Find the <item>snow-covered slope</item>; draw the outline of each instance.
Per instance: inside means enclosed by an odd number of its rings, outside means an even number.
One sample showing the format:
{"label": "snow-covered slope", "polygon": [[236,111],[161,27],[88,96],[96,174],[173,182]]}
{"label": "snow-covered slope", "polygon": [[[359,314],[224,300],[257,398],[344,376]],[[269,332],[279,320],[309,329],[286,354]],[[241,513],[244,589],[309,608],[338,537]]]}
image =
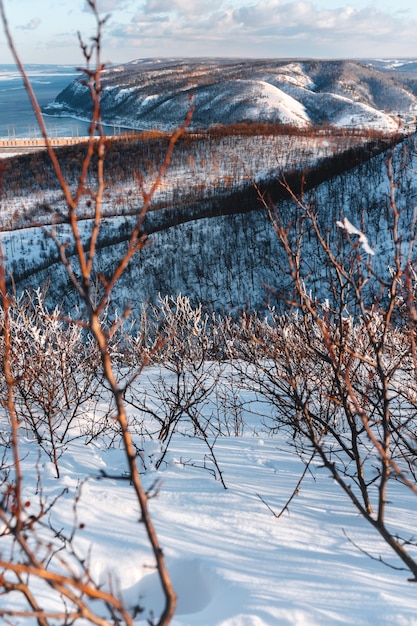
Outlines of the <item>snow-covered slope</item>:
{"label": "snow-covered slope", "polygon": [[306,126],[310,120],[304,105],[291,96],[287,94],[277,87],[265,81],[259,81],[258,85],[262,89],[259,99],[263,98],[266,101],[260,111],[260,116],[264,119],[269,108],[271,117],[279,111],[280,121],[285,124],[289,124],[297,126]]}
{"label": "snow-covered slope", "polygon": [[[103,74],[102,113],[104,122],[131,128],[170,127],[180,125],[189,107],[189,98],[192,93],[195,100],[193,125],[203,127],[221,123],[225,124],[242,121],[263,122],[268,121],[305,126],[309,124],[321,124],[374,127],[391,132],[398,124],[398,115],[404,116],[409,122],[417,113],[417,84],[410,64],[406,72],[354,61],[189,59],[164,60],[148,59],[108,68]],[[68,115],[88,119],[90,112],[89,89],[77,78],[43,111],[49,115]]]}
{"label": "snow-covered slope", "polygon": [[[253,207],[216,217],[208,217],[209,212],[197,219],[178,220],[178,212],[186,203],[149,213],[146,231],[151,234],[152,243],[133,259],[113,295],[113,306],[122,311],[128,299],[136,316],[145,301],[155,302],[159,296],[183,294],[189,297],[195,306],[200,302],[210,310],[236,312],[247,308],[264,310],[268,302],[277,303],[276,294],[267,287],[283,289],[285,279],[283,253],[266,211],[254,195]],[[311,194],[322,227],[336,246],[339,236],[336,221],[346,217],[355,225],[364,228],[371,247],[376,251],[374,262],[377,271],[385,273],[392,247],[392,234],[389,227],[390,211],[389,204],[390,188],[386,170],[386,154],[381,154],[348,172],[342,173],[319,185]],[[48,283],[51,300],[73,305],[75,294],[68,287],[68,280],[60,262],[51,262],[57,255],[53,244],[38,227],[2,233],[2,240],[6,255],[8,271],[13,272],[16,281],[21,277],[20,288],[35,282]],[[398,147],[394,165],[394,176],[398,206],[401,210],[401,226],[407,238],[417,200],[416,159],[411,140]],[[134,218],[125,215],[121,213],[106,219],[101,230],[102,245],[98,255],[96,269],[106,277],[124,249],[123,233],[129,232]],[[309,283],[323,299],[328,295],[321,290],[320,274],[326,261],[319,258],[317,249],[307,237],[302,251],[310,271]],[[295,203],[280,200],[276,206],[284,222],[295,222],[294,215],[297,210]],[[230,152],[225,152],[230,157],[216,162],[218,177],[225,177],[232,163]],[[137,200],[138,190],[132,186],[132,192],[124,197],[110,196],[108,205],[132,198]],[[89,224],[87,219],[83,224],[83,234],[87,240]],[[61,224],[63,239],[67,225]],[[272,154],[278,148],[268,144]],[[205,195],[210,192],[208,177]],[[187,180],[183,169],[183,181]],[[192,176],[197,177],[198,169]]]}

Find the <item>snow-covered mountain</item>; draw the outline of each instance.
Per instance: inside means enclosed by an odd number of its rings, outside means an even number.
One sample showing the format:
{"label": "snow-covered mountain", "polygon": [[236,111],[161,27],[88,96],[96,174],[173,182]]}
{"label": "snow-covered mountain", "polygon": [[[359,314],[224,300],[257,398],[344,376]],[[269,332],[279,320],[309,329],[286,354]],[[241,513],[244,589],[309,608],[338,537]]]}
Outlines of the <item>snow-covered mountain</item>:
{"label": "snow-covered mountain", "polygon": [[[145,59],[107,68],[102,75],[102,116],[105,123],[129,128],[172,127],[181,124],[190,105],[190,96],[194,96],[195,108],[192,125],[198,127],[247,121],[276,122],[304,127],[325,124],[343,127],[365,127],[393,131],[398,127],[399,116],[408,123],[417,115],[417,79],[416,64],[390,61],[311,60],[207,59]],[[81,78],[76,78],[43,111],[49,115],[89,118],[91,106],[88,88]]]}

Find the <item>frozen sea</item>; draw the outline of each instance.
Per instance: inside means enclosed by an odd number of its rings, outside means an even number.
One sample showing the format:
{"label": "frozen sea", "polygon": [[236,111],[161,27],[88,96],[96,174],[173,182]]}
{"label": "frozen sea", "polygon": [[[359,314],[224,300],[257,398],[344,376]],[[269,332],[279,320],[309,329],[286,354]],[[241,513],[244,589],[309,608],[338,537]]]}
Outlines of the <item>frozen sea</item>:
{"label": "frozen sea", "polygon": [[[24,87],[22,79],[14,65],[0,65],[0,138],[26,137],[33,138],[41,136],[28,96]],[[78,74],[74,67],[58,65],[31,65],[26,68],[39,103],[41,107],[53,101],[56,97]],[[44,118],[51,137],[78,136],[84,136],[88,134],[88,123],[80,120],[67,117],[63,118],[45,116]],[[109,135],[114,132],[113,127],[107,127]]]}

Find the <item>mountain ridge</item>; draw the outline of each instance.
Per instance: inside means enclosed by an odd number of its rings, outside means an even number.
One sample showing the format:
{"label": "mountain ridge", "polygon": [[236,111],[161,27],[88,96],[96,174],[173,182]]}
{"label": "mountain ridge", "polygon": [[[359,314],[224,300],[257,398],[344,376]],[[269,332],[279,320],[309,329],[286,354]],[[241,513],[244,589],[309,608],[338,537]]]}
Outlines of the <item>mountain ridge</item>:
{"label": "mountain ridge", "polygon": [[[417,73],[413,63],[393,64],[374,61],[297,59],[221,59],[138,59],[125,64],[111,66],[103,70],[101,101],[102,121],[107,124],[139,129],[154,127],[170,129],[181,124],[190,105],[190,96],[194,98],[193,126],[205,128],[217,124],[228,124],[242,122],[262,122],[290,124],[303,128],[311,126],[326,125],[341,127],[366,127],[394,133],[402,123],[414,122],[417,115]],[[80,76],[71,82],[53,101],[42,109],[45,114],[55,116],[71,116],[89,120],[91,113],[91,104],[88,87]]]}

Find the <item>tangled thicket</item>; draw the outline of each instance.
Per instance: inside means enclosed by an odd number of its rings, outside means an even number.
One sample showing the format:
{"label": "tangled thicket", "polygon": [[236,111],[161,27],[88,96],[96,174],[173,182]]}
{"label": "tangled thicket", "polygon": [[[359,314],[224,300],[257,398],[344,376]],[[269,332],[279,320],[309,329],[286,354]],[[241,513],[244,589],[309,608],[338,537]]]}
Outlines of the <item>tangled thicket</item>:
{"label": "tangled thicket", "polygon": [[[175,429],[190,428],[203,436],[215,438],[222,434],[239,434],[243,428],[243,403],[240,407],[241,417],[231,426],[231,414],[236,416],[238,397],[233,398],[235,406],[226,420],[227,390],[234,389],[237,397],[243,389],[256,390],[260,398],[274,407],[274,419],[260,420],[264,427],[288,429],[300,447],[323,445],[330,432],[333,438],[329,457],[344,455],[345,471],[354,478],[352,445],[363,445],[371,459],[370,445],[364,425],[360,423],[352,397],[353,388],[357,402],[367,413],[369,422],[380,440],[387,392],[394,441],[392,455],[415,479],[415,414],[417,406],[417,369],[408,327],[399,318],[387,334],[382,315],[376,313],[363,319],[345,314],[340,325],[327,304],[320,306],[320,323],[297,313],[278,315],[272,310],[263,318],[245,312],[239,319],[206,314],[201,307],[193,308],[187,297],[162,298],[158,306],[145,308],[134,328],[121,324],[111,343],[112,359],[117,362],[120,381],[132,379],[124,394],[132,409],[135,431],[142,437],[154,438],[167,445]],[[58,310],[46,311],[42,291],[26,293],[14,300],[11,313],[13,375],[16,379],[16,405],[21,423],[40,446],[50,454],[59,475],[59,458],[70,439],[83,437],[87,443],[97,437],[112,445],[118,435],[111,415],[114,407],[103,400],[102,376],[98,348],[81,326],[65,321]],[[141,391],[136,379],[138,367],[143,378],[148,368],[169,372],[169,380]],[[218,417],[222,411],[225,421],[221,424]],[[381,353],[375,358],[375,344]],[[386,368],[385,376],[381,379],[381,368]],[[4,343],[1,336],[0,345],[3,353]]]}

